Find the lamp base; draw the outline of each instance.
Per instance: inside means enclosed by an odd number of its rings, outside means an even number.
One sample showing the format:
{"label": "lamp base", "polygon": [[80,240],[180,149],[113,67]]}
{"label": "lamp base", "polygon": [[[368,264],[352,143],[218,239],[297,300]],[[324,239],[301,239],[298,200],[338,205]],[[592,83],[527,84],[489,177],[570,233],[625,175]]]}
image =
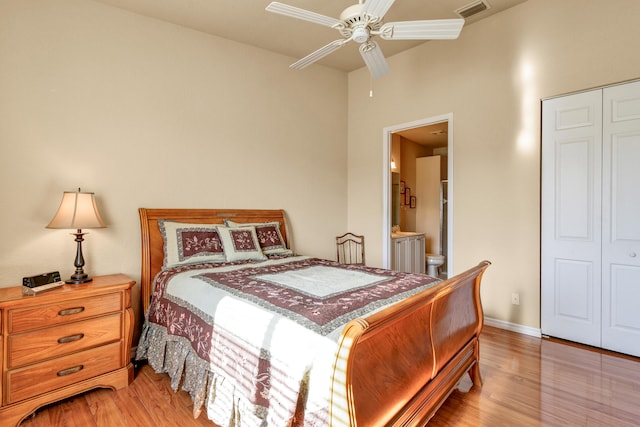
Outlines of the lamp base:
{"label": "lamp base", "polygon": [[68,284],[77,285],[90,282],[93,280],[92,278],[87,276],[86,274],[82,275],[77,275],[73,274],[69,279],[65,280],[65,283]]}
{"label": "lamp base", "polygon": [[77,285],[85,283],[92,281],[92,278],[87,275],[83,270],[84,262],[84,258],[82,252],[82,243],[84,234],[81,229],[77,229],[77,233],[72,233],[76,236],[75,240],[77,243],[77,249],[76,258],[74,264],[76,268],[75,273],[70,276],[70,278],[65,281],[65,283]]}

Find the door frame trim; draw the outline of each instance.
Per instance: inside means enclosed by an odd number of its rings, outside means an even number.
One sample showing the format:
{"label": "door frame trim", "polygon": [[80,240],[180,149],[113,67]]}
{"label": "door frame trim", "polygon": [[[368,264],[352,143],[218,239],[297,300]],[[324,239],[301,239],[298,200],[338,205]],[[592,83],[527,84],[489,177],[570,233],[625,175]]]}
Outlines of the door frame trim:
{"label": "door frame trim", "polygon": [[383,134],[382,195],[382,205],[383,209],[382,222],[382,268],[391,269],[391,175],[390,164],[391,156],[392,134],[401,131],[446,122],[448,126],[447,140],[448,158],[448,167],[447,178],[448,182],[447,215],[448,226],[447,233],[447,272],[450,278],[454,273],[453,246],[453,233],[454,229],[453,214],[454,187],[453,174],[453,112],[383,128]]}

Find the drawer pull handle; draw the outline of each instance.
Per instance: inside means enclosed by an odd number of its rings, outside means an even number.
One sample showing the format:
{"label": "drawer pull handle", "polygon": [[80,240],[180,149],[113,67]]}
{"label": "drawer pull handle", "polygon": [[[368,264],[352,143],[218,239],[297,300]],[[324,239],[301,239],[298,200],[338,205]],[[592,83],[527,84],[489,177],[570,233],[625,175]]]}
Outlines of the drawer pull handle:
{"label": "drawer pull handle", "polygon": [[61,344],[68,343],[80,340],[84,337],[84,333],[81,333],[77,334],[64,337],[59,338],[57,341]]}
{"label": "drawer pull handle", "polygon": [[71,315],[83,312],[86,309],[83,307],[73,307],[75,308],[71,308],[60,310],[58,313],[58,315],[63,316]]}
{"label": "drawer pull handle", "polygon": [[57,376],[62,377],[62,376],[66,376],[81,371],[84,367],[83,365],[79,365],[74,367],[62,370],[58,372],[57,371]]}

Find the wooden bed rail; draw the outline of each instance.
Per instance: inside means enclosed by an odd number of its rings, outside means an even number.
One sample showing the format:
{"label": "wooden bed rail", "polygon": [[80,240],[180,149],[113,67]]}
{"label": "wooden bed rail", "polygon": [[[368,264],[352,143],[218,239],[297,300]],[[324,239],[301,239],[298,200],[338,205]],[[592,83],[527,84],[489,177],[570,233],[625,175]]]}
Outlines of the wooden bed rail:
{"label": "wooden bed rail", "polygon": [[367,318],[354,320],[345,326],[340,339],[340,345],[334,368],[331,413],[332,426],[367,426],[413,426],[426,424],[455,387],[464,374],[468,372],[475,385],[482,385],[478,364],[479,352],[478,337],[483,327],[483,313],[480,298],[480,285],[482,274],[491,263],[484,261],[473,268]]}

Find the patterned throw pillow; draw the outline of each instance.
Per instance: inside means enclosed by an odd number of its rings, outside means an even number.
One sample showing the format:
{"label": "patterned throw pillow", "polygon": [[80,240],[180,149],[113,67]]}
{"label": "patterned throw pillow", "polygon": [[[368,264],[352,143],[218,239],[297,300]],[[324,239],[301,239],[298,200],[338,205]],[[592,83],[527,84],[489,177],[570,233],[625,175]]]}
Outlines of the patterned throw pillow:
{"label": "patterned throw pillow", "polygon": [[293,255],[292,251],[286,248],[283,237],[280,231],[280,222],[248,223],[237,223],[231,220],[225,219],[226,226],[231,228],[238,227],[255,227],[258,239],[262,252],[267,255],[279,254],[280,255]]}
{"label": "patterned throw pillow", "polygon": [[244,260],[266,260],[267,258],[263,253],[260,247],[255,227],[245,227],[231,228],[218,226],[218,232],[225,250],[226,259],[228,262]]}
{"label": "patterned throw pillow", "polygon": [[224,247],[215,224],[198,224],[174,222],[160,219],[158,225],[164,240],[164,259],[163,268],[170,268],[183,265],[192,264],[214,262],[222,262],[226,261]]}

